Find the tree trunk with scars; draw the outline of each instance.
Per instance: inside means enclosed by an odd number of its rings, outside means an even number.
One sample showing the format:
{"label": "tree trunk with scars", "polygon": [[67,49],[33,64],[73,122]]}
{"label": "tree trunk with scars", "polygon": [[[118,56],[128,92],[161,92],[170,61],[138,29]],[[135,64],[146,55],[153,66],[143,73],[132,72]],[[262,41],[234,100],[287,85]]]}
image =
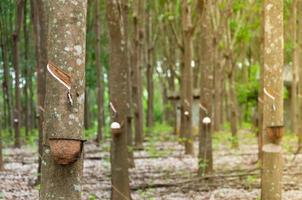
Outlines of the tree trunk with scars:
{"label": "tree trunk with scars", "polygon": [[112,185],[111,198],[112,200],[131,199],[130,195],[130,191],[128,169],[127,131],[128,109],[130,105],[128,103],[128,76],[129,74],[128,69],[124,64],[127,60],[127,42],[125,24],[125,16],[123,6],[128,2],[120,0],[113,1],[106,0],[107,17],[110,39],[110,57],[109,80],[110,102],[110,106],[112,114],[111,135],[112,133],[111,156],[111,179]]}
{"label": "tree trunk with scars", "polygon": [[22,27],[23,16],[24,0],[18,0],[16,3],[17,8],[16,11],[16,25],[15,30],[12,36],[13,38],[13,63],[15,74],[15,97],[14,116],[14,120],[15,137],[15,141],[14,145],[16,148],[20,148],[21,146],[20,129],[20,125],[21,121],[20,114],[21,105],[20,98],[20,85],[19,74],[20,70],[19,63],[19,44],[21,25]]}
{"label": "tree trunk with scars", "polygon": [[181,74],[181,126],[180,130],[184,137],[185,149],[185,154],[194,154],[193,144],[192,127],[192,109],[193,97],[192,71],[191,63],[192,59],[192,37],[193,29],[191,19],[191,9],[188,0],[181,0],[181,15],[183,38],[184,51],[183,56],[183,61],[184,63],[182,67]]}
{"label": "tree trunk with scars", "polygon": [[283,108],[283,65],[284,61],[283,56],[284,45],[283,36],[283,0],[265,0],[263,4],[264,18],[264,37],[263,62],[264,66],[263,71],[263,89],[264,93],[263,116],[263,124],[265,129],[264,136],[264,144],[262,149],[263,153],[262,163],[261,192],[261,200],[282,200],[282,183],[283,163],[281,141],[284,129]]}
{"label": "tree trunk with scars", "polygon": [[144,9],[145,7],[145,0],[133,0],[134,10],[133,16],[134,28],[134,52],[133,77],[132,84],[134,112],[135,142],[135,146],[138,150],[143,148],[143,113],[142,90],[142,80],[143,56],[143,44],[145,36],[144,25],[143,17],[145,13]]}
{"label": "tree trunk with scars", "polygon": [[205,1],[204,7],[205,5],[201,27],[201,42],[202,46],[200,52],[200,63],[201,70],[200,77],[200,111],[199,134],[199,158],[198,173],[199,175],[210,174],[213,170],[213,158],[212,147],[213,115],[212,111],[213,97],[212,91],[213,89],[213,52],[212,36],[211,31],[211,17],[210,13],[209,6],[210,1]]}
{"label": "tree trunk with scars", "polygon": [[74,0],[72,1],[49,1],[47,6],[48,10],[49,23],[48,30],[48,59],[46,79],[45,115],[44,129],[45,137],[43,141],[43,149],[40,200],[50,200],[65,199],[80,200],[82,191],[81,184],[83,165],[83,152],[82,154],[84,119],[85,83],[85,54],[86,22],[87,0]]}
{"label": "tree trunk with scars", "polygon": [[96,142],[99,144],[103,137],[103,132],[104,112],[104,96],[103,98],[104,90],[103,69],[102,67],[100,57],[101,59],[100,36],[101,38],[100,25],[100,0],[95,0],[95,26],[96,42],[95,46],[96,52],[96,66],[97,86],[97,103],[98,107],[97,120],[98,125]]}

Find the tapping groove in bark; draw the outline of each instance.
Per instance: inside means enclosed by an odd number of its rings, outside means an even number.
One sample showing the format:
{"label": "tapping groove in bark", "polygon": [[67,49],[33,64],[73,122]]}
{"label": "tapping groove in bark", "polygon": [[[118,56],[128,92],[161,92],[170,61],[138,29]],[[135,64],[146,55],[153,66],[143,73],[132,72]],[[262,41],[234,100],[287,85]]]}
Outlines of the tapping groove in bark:
{"label": "tapping groove in bark", "polygon": [[73,152],[78,151],[81,146],[76,145],[73,141],[83,141],[84,115],[85,89],[85,56],[86,48],[85,44],[86,32],[86,24],[87,0],[74,0],[72,1],[48,1],[48,15],[49,19],[48,28],[48,60],[53,63],[62,71],[69,75],[71,80],[70,91],[49,72],[46,75],[46,88],[44,122],[44,126],[43,130],[45,134],[43,141],[42,172],[41,179],[40,200],[46,200],[69,199],[76,200],[80,200],[82,191],[81,184],[83,165],[83,154],[81,153],[75,162],[65,165],[57,164],[54,156],[58,155],[55,148],[50,148],[50,141],[59,141],[55,144],[63,151],[63,157],[67,159],[67,153],[73,157]]}
{"label": "tapping groove in bark", "polygon": [[119,125],[119,133],[115,134],[111,131],[112,135],[111,150],[111,184],[112,182],[111,197],[112,200],[131,199],[130,192],[128,169],[128,152],[127,135],[128,127],[129,107],[128,94],[127,94],[129,87],[128,82],[129,68],[127,67],[128,57],[127,50],[128,52],[126,35],[127,30],[125,24],[125,14],[124,5],[128,5],[126,0],[117,0],[115,1],[107,0],[106,3],[107,18],[109,31],[110,43],[110,56],[109,79],[110,106],[112,114],[112,125]]}
{"label": "tapping groove in bark", "polygon": [[263,25],[264,29],[263,64],[263,90],[264,94],[263,99],[263,125],[265,128],[262,152],[263,153],[262,164],[261,191],[261,200],[282,200],[282,178],[283,168],[282,147],[280,142],[282,135],[277,135],[278,131],[277,130],[284,126],[283,111],[283,65],[284,61],[283,56],[284,43],[283,38],[283,0],[265,0],[263,3],[264,21]]}

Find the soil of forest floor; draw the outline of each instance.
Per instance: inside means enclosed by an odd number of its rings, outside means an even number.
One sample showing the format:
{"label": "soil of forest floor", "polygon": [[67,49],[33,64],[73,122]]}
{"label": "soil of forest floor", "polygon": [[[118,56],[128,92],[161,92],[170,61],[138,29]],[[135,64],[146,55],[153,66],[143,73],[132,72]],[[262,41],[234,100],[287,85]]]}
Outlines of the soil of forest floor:
{"label": "soil of forest floor", "polygon": [[[168,133],[163,133],[156,139],[150,139],[145,143],[145,147],[143,151],[135,151],[135,168],[129,170],[130,176],[130,186],[133,200],[202,200],[255,200],[260,199],[260,174],[259,165],[257,162],[257,145],[255,136],[246,130],[240,130],[240,145],[239,149],[232,149],[229,138],[227,133],[216,133],[213,140],[214,156],[214,173],[210,176],[199,178],[197,174],[198,162],[197,158],[198,146],[197,139],[194,144],[195,150],[195,156],[184,155],[184,149],[174,137],[167,137]],[[38,192],[39,186],[33,186],[37,175],[37,157],[36,148],[31,146],[26,146],[21,149],[8,148],[4,149],[5,171],[0,172],[0,199],[9,200],[38,200]],[[110,141],[107,140],[98,147],[92,142],[87,142],[85,146],[84,174],[83,179],[83,200],[89,200],[101,199],[100,200],[110,199],[110,156],[109,158]],[[295,160],[293,160],[296,143],[294,136],[285,138],[284,148],[285,167],[283,181],[283,200],[302,200],[302,154],[297,155]]]}

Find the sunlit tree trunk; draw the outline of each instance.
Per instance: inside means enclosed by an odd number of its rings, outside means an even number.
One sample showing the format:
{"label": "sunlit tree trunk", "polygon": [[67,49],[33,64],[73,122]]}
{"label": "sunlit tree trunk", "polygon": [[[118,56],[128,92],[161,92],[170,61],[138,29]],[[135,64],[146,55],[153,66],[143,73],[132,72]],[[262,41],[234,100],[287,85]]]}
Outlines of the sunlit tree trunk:
{"label": "sunlit tree trunk", "polygon": [[86,22],[87,0],[74,0],[72,1],[49,1],[47,6],[48,10],[49,23],[48,30],[48,59],[46,79],[45,114],[45,119],[43,129],[45,136],[43,142],[42,172],[41,179],[40,200],[70,199],[75,200],[80,200],[82,191],[81,184],[83,164],[83,155],[82,151],[83,147],[84,112],[85,90],[85,56],[86,48],[85,44],[86,32]]}
{"label": "sunlit tree trunk", "polygon": [[130,192],[128,170],[128,163],[127,136],[127,125],[125,126],[128,116],[128,97],[127,93],[128,89],[128,76],[129,74],[128,69],[124,64],[127,60],[127,42],[125,24],[125,18],[123,4],[122,0],[110,1],[112,0],[106,0],[107,16],[110,39],[110,57],[109,80],[110,102],[110,106],[112,114],[111,135],[112,133],[111,156],[111,181],[112,185],[111,198],[112,200],[131,199]]}
{"label": "sunlit tree trunk", "polygon": [[264,66],[263,71],[263,89],[264,93],[263,116],[263,124],[265,128],[264,137],[264,144],[262,149],[263,153],[262,164],[261,191],[261,200],[282,200],[282,182],[283,164],[281,140],[284,131],[283,110],[283,65],[284,61],[283,56],[284,45],[283,34],[283,0],[265,0],[263,4],[264,14],[264,37],[263,62]]}

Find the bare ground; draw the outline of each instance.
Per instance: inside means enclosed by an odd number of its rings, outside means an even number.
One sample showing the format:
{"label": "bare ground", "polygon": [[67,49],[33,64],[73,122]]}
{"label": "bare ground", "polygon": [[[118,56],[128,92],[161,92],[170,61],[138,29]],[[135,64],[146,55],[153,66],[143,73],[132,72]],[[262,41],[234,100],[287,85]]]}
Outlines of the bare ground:
{"label": "bare ground", "polygon": [[[259,167],[257,163],[257,149],[256,140],[251,134],[246,131],[240,131],[240,149],[235,150],[230,148],[230,141],[221,133],[216,133],[214,141],[214,164],[215,172],[211,176],[201,177],[197,177],[197,156],[189,156],[183,154],[183,147],[176,141],[167,141],[163,138],[158,141],[153,140],[146,143],[144,151],[135,152],[135,168],[130,170],[130,175],[132,195],[133,200],[150,199],[179,200],[183,199],[194,200],[255,200],[259,199],[260,189],[260,175]],[[0,172],[0,199],[11,200],[33,200],[38,199],[38,190],[39,186],[34,186],[37,173],[37,154],[35,148],[28,146],[21,149],[8,148],[4,150],[5,156],[5,171]],[[83,187],[83,199],[87,200],[102,199],[110,199],[110,174],[109,141],[106,141],[99,147],[89,141],[85,146],[85,153]],[[298,155],[293,162],[293,151],[295,147],[295,139],[290,139],[285,141],[284,154],[286,164],[284,172],[284,185],[283,200],[302,200],[302,155]],[[198,144],[195,141],[195,151],[197,155]]]}

